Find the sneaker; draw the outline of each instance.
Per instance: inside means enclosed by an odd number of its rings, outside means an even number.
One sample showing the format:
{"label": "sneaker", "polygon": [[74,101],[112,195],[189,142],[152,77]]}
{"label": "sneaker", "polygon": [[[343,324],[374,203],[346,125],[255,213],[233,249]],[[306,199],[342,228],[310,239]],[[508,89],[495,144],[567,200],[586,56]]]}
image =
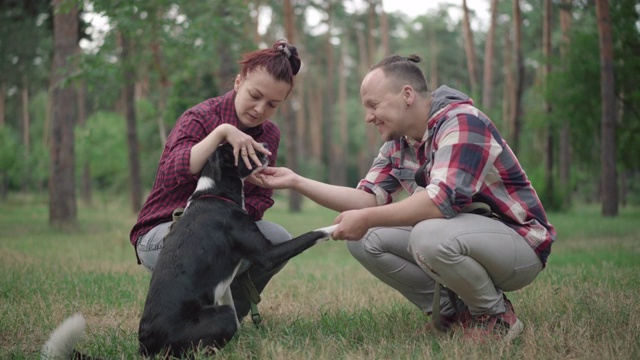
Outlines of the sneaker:
{"label": "sneaker", "polygon": [[486,314],[474,316],[468,327],[465,327],[464,338],[477,342],[482,342],[492,338],[506,342],[511,342],[523,332],[524,324],[517,318],[511,302],[504,295],[504,301],[507,308],[505,312],[497,314]]}
{"label": "sneaker", "polygon": [[469,311],[468,307],[464,306],[464,308],[448,316],[440,315],[438,319],[433,319],[431,323],[433,327],[437,330],[441,332],[449,333],[455,331],[458,327],[467,328],[472,319],[472,315]]}
{"label": "sneaker", "polygon": [[466,328],[473,318],[466,305],[465,304],[464,307],[456,313],[447,316],[441,315],[436,319],[432,318],[432,320],[427,323],[424,328],[418,331],[419,334],[434,334],[432,333],[440,334],[445,333],[450,334],[460,328]]}

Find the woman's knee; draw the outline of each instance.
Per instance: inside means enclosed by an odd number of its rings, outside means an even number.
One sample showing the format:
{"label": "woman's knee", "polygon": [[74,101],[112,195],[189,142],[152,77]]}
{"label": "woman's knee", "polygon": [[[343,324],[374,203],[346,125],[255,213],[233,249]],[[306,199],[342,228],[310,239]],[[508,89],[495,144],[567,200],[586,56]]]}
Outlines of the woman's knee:
{"label": "woman's knee", "polygon": [[282,243],[291,239],[292,237],[290,233],[282,226],[276,223],[264,220],[258,220],[256,224],[265,237],[269,240],[274,244]]}

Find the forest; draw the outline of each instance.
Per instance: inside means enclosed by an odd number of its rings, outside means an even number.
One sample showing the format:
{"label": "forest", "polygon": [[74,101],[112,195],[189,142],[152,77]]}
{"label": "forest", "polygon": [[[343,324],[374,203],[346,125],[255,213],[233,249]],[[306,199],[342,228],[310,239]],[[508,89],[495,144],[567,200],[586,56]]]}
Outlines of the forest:
{"label": "forest", "polygon": [[[617,216],[619,208],[640,203],[640,140],[640,4],[635,0],[486,0],[490,17],[483,18],[463,0],[443,1],[436,10],[411,16],[401,12],[384,12],[383,0],[52,0],[0,0],[0,202],[13,192],[40,194],[49,200],[49,224],[63,228],[75,225],[79,201],[89,204],[97,194],[128,198],[132,213],[137,213],[153,180],[165,140],[177,118],[191,106],[231,89],[242,53],[269,46],[279,39],[286,39],[297,47],[304,64],[292,94],[273,119],[283,133],[278,162],[316,180],[353,186],[365,175],[381,144],[373,126],[367,126],[359,96],[360,83],[370,66],[390,54],[418,54],[431,89],[444,84],[470,94],[476,105],[494,121],[515,152],[547,209],[560,211],[586,203],[600,204],[602,216]],[[296,193],[286,193],[289,211],[300,212],[302,199]]]}

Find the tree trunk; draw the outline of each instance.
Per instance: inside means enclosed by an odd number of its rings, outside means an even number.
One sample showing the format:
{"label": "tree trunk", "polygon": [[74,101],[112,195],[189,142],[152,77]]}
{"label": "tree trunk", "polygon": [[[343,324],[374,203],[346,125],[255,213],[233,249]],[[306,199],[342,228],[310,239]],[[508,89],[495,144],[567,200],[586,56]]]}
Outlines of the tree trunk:
{"label": "tree trunk", "polygon": [[498,0],[491,0],[491,15],[490,24],[485,45],[484,64],[483,79],[482,104],[485,111],[488,111],[492,105],[493,99],[493,69],[494,47],[495,32],[497,23],[498,8],[497,10]]}
{"label": "tree trunk", "polygon": [[[287,126],[285,133],[287,134],[286,149],[287,158],[286,159],[287,167],[297,173],[299,168],[298,149],[296,122],[296,113],[293,104],[298,98],[299,90],[294,88],[291,95],[291,99],[289,99],[284,107],[283,111],[285,118],[285,123]],[[284,7],[285,35],[289,43],[295,44],[295,35],[294,14],[291,0],[284,0]],[[289,190],[289,211],[297,213],[301,211],[302,207],[302,197],[298,192]]]}
{"label": "tree trunk", "polygon": [[339,165],[339,159],[336,159],[336,153],[334,137],[334,114],[335,92],[334,80],[335,78],[335,71],[334,49],[331,40],[333,12],[332,2],[328,0],[326,11],[327,16],[326,21],[327,29],[325,41],[325,52],[327,68],[325,76],[326,85],[324,97],[325,101],[325,107],[326,111],[323,123],[325,124],[324,128],[326,139],[324,152],[328,166],[329,180],[330,183],[335,183],[337,180],[336,172]]}
{"label": "tree trunk", "polygon": [[[570,186],[570,154],[571,144],[568,120],[561,125],[559,151],[560,162],[559,175],[560,185],[564,191],[563,203],[565,207],[570,205],[572,193]],[[562,42],[560,48],[561,63],[564,70],[568,65],[567,54],[570,43],[570,29],[572,17],[571,10],[571,0],[563,0],[563,4],[560,8],[560,22],[562,37]]]}
{"label": "tree trunk", "polygon": [[309,117],[310,121],[309,132],[311,148],[311,158],[314,163],[318,165],[322,164],[323,135],[323,127],[324,109],[322,101],[323,87],[323,81],[319,79],[314,75],[316,86],[309,87],[310,100],[309,101],[310,115]]}
{"label": "tree trunk", "polygon": [[54,11],[54,55],[51,75],[53,112],[51,122],[50,166],[49,189],[49,222],[51,226],[61,229],[70,229],[75,227],[77,223],[77,209],[75,189],[75,175],[74,131],[77,115],[77,101],[75,88],[71,86],[63,86],[64,80],[74,68],[73,59],[79,51],[78,40],[78,9],[74,2],[62,4],[65,0],[52,0]]}
{"label": "tree trunk", "polygon": [[[22,76],[21,103],[22,107],[22,130],[24,151],[23,156],[24,156],[23,160],[25,163],[29,163],[31,146],[30,145],[30,117],[29,108],[30,104],[29,91],[29,82],[25,73]],[[26,192],[31,179],[30,173],[28,171],[24,173],[24,178],[21,183],[22,191]]]}
{"label": "tree trunk", "polygon": [[[5,125],[5,104],[6,84],[4,81],[0,81],[0,130],[1,132]],[[6,169],[0,169],[0,199],[5,200],[8,194],[8,175]]]}
{"label": "tree trunk", "polygon": [[[378,62],[376,58],[376,48],[374,35],[376,27],[375,19],[377,18],[376,3],[377,5],[378,0],[368,0],[369,5],[368,10],[368,33],[367,31],[366,36],[368,47],[368,57],[369,61],[367,69],[361,77],[362,80],[368,71],[369,67]],[[370,159],[377,154],[379,149],[378,142],[379,137],[376,128],[373,126],[366,126],[367,130],[367,139],[366,158]],[[371,161],[363,163],[363,165],[370,165]],[[367,170],[370,166],[366,166]]]}
{"label": "tree trunk", "polygon": [[381,38],[383,57],[391,55],[390,43],[389,34],[389,27],[387,13],[384,11],[380,11],[380,14]]}
{"label": "tree trunk", "polygon": [[437,89],[439,83],[438,74],[438,62],[439,48],[438,43],[436,39],[435,30],[433,24],[429,27],[429,45],[430,65],[429,82],[428,86],[431,91]]}
{"label": "tree trunk", "polygon": [[254,16],[254,12],[250,12],[250,17],[251,21],[247,21],[245,25],[245,33],[254,35],[252,36],[254,44],[260,44],[262,40],[262,37],[260,33],[258,28],[260,15],[260,9],[262,1],[260,0],[245,0],[245,6],[248,8],[251,3],[253,4],[253,8],[256,10]]}
{"label": "tree trunk", "polygon": [[158,33],[158,22],[161,21],[162,16],[162,12],[159,8],[156,12],[154,22],[152,29],[152,35],[150,47],[153,55],[153,68],[159,76],[160,86],[159,96],[157,104],[157,112],[156,121],[158,125],[158,132],[163,147],[167,139],[167,129],[164,123],[164,116],[166,108],[167,99],[169,95],[170,82],[168,78],[168,72],[166,67],[163,62],[162,55],[162,50]]}
{"label": "tree trunk", "polygon": [[601,156],[602,204],[602,214],[605,216],[616,216],[618,213],[618,200],[616,158],[616,122],[614,74],[612,32],[608,0],[596,0],[596,13],[598,25],[600,56],[601,88],[602,114],[601,131]]}
{"label": "tree trunk", "polygon": [[29,105],[30,101],[29,94],[29,83],[26,74],[23,74],[22,77],[21,101],[22,109],[22,115],[23,145],[25,149],[25,155],[28,160],[30,153],[30,122]]}
{"label": "tree trunk", "polygon": [[522,19],[519,0],[513,0],[513,8],[514,44],[516,63],[517,75],[514,83],[515,87],[513,94],[512,105],[513,107],[511,115],[512,133],[511,139],[512,143],[511,147],[514,153],[518,154],[519,150],[522,115],[522,99],[524,88],[524,81],[525,73],[524,60],[522,46]]}
{"label": "tree trunk", "polygon": [[135,97],[135,80],[136,76],[132,59],[131,54],[132,45],[128,34],[124,34],[121,30],[120,35],[122,50],[121,54],[122,66],[124,67],[123,76],[123,97],[126,122],[129,165],[129,169],[131,200],[132,211],[136,213],[140,211],[142,204],[142,189],[140,173],[140,165],[136,124]]}
{"label": "tree trunk", "polygon": [[[83,203],[88,205],[91,204],[92,198],[90,163],[88,159],[82,164],[82,170],[80,192]],[[84,129],[86,126],[87,114],[86,97],[86,84],[83,80],[77,87],[78,107],[78,125]]]}
{"label": "tree trunk", "polygon": [[341,41],[342,47],[338,72],[338,112],[339,136],[336,142],[336,151],[335,156],[337,160],[336,165],[336,181],[334,184],[346,186],[347,182],[349,141],[348,123],[347,106],[346,101],[348,95],[346,69],[346,63],[348,56],[348,46],[347,41],[348,37],[344,36]]}
{"label": "tree trunk", "polygon": [[367,41],[369,66],[377,62],[376,54],[377,52],[377,48],[375,42],[375,38],[373,34],[376,27],[376,23],[375,21],[378,16],[376,9],[376,6],[379,0],[367,0],[368,6],[368,26]]}
{"label": "tree trunk", "polygon": [[555,189],[554,184],[553,167],[554,163],[554,147],[555,141],[554,136],[554,132],[551,119],[552,109],[548,94],[548,88],[549,78],[551,71],[551,31],[552,5],[551,0],[543,0],[543,54],[542,78],[543,86],[543,111],[545,112],[548,123],[546,127],[545,161],[544,165],[545,171],[544,175],[545,179],[545,189],[548,201],[553,202]]}
{"label": "tree trunk", "polygon": [[463,30],[465,46],[465,50],[470,83],[472,96],[478,95],[478,86],[476,66],[477,61],[476,60],[475,49],[473,39],[473,35],[472,30],[470,24],[470,18],[466,0],[463,0],[462,9],[463,7]]}
{"label": "tree trunk", "polygon": [[509,30],[505,31],[503,58],[503,74],[505,79],[503,92],[502,107],[503,131],[507,136],[509,143],[513,142],[512,135],[513,124],[510,122],[514,119],[511,115],[513,110],[512,95],[514,91],[514,77],[512,63],[512,57],[511,57],[513,48]]}
{"label": "tree trunk", "polygon": [[5,104],[6,98],[5,96],[7,91],[6,87],[6,83],[3,81],[1,81],[0,88],[0,127],[4,126],[6,122],[5,117]]}

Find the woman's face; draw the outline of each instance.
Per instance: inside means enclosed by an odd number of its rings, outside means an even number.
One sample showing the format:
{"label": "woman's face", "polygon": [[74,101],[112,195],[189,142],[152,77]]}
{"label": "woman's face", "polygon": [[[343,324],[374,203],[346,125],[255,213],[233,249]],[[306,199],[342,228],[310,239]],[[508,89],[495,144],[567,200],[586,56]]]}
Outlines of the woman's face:
{"label": "woman's face", "polygon": [[241,129],[255,127],[263,123],[272,116],[287,97],[291,89],[291,85],[286,82],[277,80],[262,68],[258,68],[247,74],[244,78],[238,75],[235,81],[234,88],[236,92],[235,103],[234,103],[237,115],[239,119],[239,126]]}

